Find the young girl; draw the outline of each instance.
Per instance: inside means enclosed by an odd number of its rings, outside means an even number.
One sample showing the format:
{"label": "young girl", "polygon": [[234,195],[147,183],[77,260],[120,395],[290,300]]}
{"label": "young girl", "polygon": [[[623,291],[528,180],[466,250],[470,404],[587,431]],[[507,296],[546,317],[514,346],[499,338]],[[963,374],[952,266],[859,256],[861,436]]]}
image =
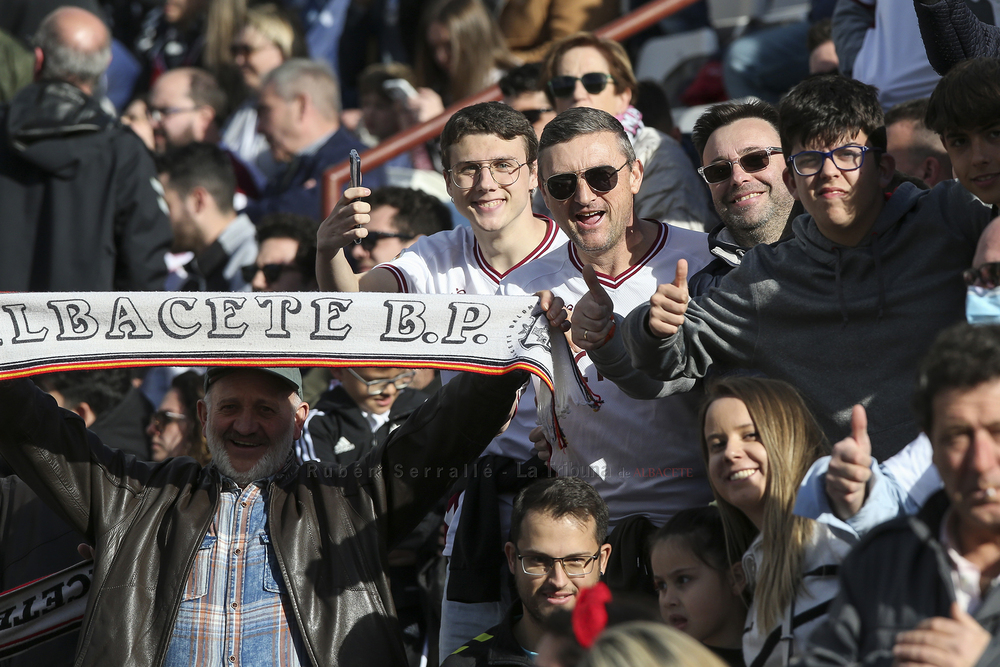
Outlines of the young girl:
{"label": "young girl", "polygon": [[709,389],[706,406],[702,412],[702,452],[722,519],[729,549],[743,551],[743,569],[753,594],[743,638],[744,659],[749,667],[782,666],[803,649],[806,638],[826,615],[827,606],[838,590],[837,567],[851,547],[854,537],[825,525],[793,514],[798,485],[812,462],[828,450],[824,437],[796,390],[784,382],[759,378],[733,377],[722,379]]}
{"label": "young girl", "polygon": [[742,639],[747,607],[743,595],[745,581],[738,553],[728,557],[722,520],[717,507],[703,507],[680,511],[651,536],[650,553],[654,582],[658,594],[661,616],[665,622],[686,633],[704,644],[732,667],[744,667],[742,652]]}

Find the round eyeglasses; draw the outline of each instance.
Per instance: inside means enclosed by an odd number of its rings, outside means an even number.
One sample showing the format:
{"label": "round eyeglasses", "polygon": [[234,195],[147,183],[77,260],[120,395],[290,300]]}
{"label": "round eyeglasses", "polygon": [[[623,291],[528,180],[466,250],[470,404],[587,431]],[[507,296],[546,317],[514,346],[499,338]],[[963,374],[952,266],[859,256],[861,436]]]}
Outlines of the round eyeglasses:
{"label": "round eyeglasses", "polygon": [[521,555],[518,551],[517,556],[521,564],[524,573],[533,576],[544,576],[552,571],[556,562],[560,563],[568,577],[575,578],[585,576],[593,571],[595,562],[600,556],[600,551],[591,556],[571,556],[559,558],[540,555]]}
{"label": "round eyeglasses", "polygon": [[627,162],[617,169],[609,165],[599,166],[576,172],[569,172],[550,176],[545,182],[545,187],[551,197],[559,201],[564,201],[570,198],[576,193],[579,179],[581,175],[593,192],[600,194],[608,193],[618,185],[618,173],[630,163]]}
{"label": "round eyeglasses", "polygon": [[572,97],[575,90],[576,82],[580,81],[587,93],[594,95],[600,94],[606,87],[609,82],[615,82],[614,78],[611,74],[598,72],[591,72],[578,77],[562,75],[554,77],[547,83],[554,98],[565,98]]}
{"label": "round eyeglasses", "polygon": [[361,376],[352,368],[345,369],[356,379],[365,385],[368,396],[380,396],[385,392],[390,384],[398,390],[404,389],[410,385],[416,375],[416,371],[412,370],[406,371],[392,378],[379,379],[373,380],[366,380]]}
{"label": "round eyeglasses", "polygon": [[523,164],[511,158],[502,158],[490,161],[464,162],[457,164],[452,168],[445,170],[450,174],[453,184],[458,188],[464,190],[472,189],[484,168],[489,170],[491,176],[497,185],[506,186],[515,183],[518,179]]}
{"label": "round eyeglasses", "polygon": [[800,176],[811,176],[819,173],[823,168],[826,159],[830,159],[837,168],[843,172],[857,170],[863,166],[865,155],[869,150],[878,150],[868,146],[847,145],[828,151],[802,151],[791,156],[788,160]]}
{"label": "round eyeglasses", "polygon": [[707,183],[714,184],[728,180],[733,175],[733,166],[738,163],[745,173],[752,173],[761,171],[769,167],[769,158],[772,153],[782,153],[782,149],[778,147],[768,147],[746,153],[734,161],[726,160],[718,160],[697,169]]}

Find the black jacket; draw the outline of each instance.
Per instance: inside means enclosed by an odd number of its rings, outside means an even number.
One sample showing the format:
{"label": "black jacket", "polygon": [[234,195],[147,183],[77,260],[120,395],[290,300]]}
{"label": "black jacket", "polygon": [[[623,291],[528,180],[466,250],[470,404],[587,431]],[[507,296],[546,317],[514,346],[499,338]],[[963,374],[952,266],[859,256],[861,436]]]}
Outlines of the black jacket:
{"label": "black jacket", "polygon": [[[346,468],[314,463],[287,466],[268,483],[268,531],[288,597],[288,608],[301,632],[308,662],[318,667],[389,667],[405,664],[406,659],[386,573],[387,552],[419,522],[452,481],[447,469],[473,461],[502,427],[526,374],[516,371],[500,377],[461,374],[419,408],[386,442],[357,464]],[[81,632],[77,667],[100,665],[159,666],[164,660],[193,562],[217,509],[222,480],[214,464],[203,468],[190,458],[174,458],[152,466],[103,446],[75,414],[61,409],[27,379],[0,382],[0,452],[23,479],[71,525],[95,545],[96,557],[91,592]]]}
{"label": "black jacket", "polygon": [[920,30],[930,64],[938,74],[944,75],[955,65],[965,60],[979,57],[1000,58],[1000,27],[994,25],[999,17],[985,15],[992,12],[991,3],[967,2],[963,0],[939,0],[930,5],[918,0],[913,0]]}
{"label": "black jacket", "polygon": [[385,441],[391,432],[405,422],[409,415],[427,399],[427,393],[409,389],[401,391],[389,412],[389,420],[373,433],[360,408],[340,385],[322,394],[316,405],[311,407],[301,439],[296,443],[299,459],[303,461],[314,460],[348,465],[366,456],[371,449]]}
{"label": "black jacket", "polygon": [[68,83],[48,82],[29,85],[18,93],[10,104],[0,108],[0,201],[3,207],[3,223],[0,227],[0,291],[94,291],[162,289],[167,272],[164,256],[173,241],[170,224],[160,197],[153,160],[137,135],[103,112],[97,101]]}
{"label": "black jacket", "polygon": [[466,667],[519,666],[529,667],[534,664],[514,637],[513,626],[523,613],[521,601],[515,601],[508,610],[501,623],[476,637],[457,649],[442,663],[441,667]]}
{"label": "black jacket", "polygon": [[[919,514],[890,521],[871,531],[844,561],[840,569],[840,591],[829,608],[827,620],[813,632],[806,652],[793,664],[798,667],[817,667],[857,665],[887,667],[893,664],[892,650],[897,633],[914,628],[923,619],[937,616],[951,618],[950,607],[955,598],[948,557],[938,539],[942,520],[949,506],[947,495],[942,490],[930,498]],[[1000,587],[993,587],[973,617],[994,637],[977,665],[981,667],[1000,665]]]}

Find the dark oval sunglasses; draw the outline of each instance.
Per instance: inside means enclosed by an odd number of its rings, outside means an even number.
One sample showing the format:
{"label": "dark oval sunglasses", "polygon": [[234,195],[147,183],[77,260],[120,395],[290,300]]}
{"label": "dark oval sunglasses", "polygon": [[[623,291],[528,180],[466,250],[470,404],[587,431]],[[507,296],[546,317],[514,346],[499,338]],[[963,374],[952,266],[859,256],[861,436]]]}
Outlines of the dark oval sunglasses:
{"label": "dark oval sunglasses", "polygon": [[552,95],[557,98],[564,98],[573,96],[577,80],[581,82],[584,88],[589,94],[594,95],[601,93],[609,82],[615,82],[614,77],[609,73],[591,72],[580,77],[566,76],[567,75],[553,77],[548,83]]}
{"label": "dark oval sunglasses", "polygon": [[278,280],[281,275],[287,270],[299,270],[299,266],[292,264],[269,264],[262,266],[254,264],[242,266],[241,271],[244,282],[251,283],[259,270],[263,272],[266,283],[271,284]]}
{"label": "dark oval sunglasses", "polygon": [[569,200],[575,193],[578,186],[578,181],[581,176],[587,183],[591,190],[600,194],[606,193],[614,189],[618,183],[618,172],[630,164],[627,162],[620,167],[616,169],[609,165],[594,167],[581,172],[572,172],[553,175],[545,181],[545,187],[551,197],[560,201]]}
{"label": "dark oval sunglasses", "polygon": [[697,170],[708,184],[713,184],[725,181],[732,176],[734,163],[738,163],[745,173],[752,173],[762,171],[769,166],[769,158],[772,153],[782,153],[782,149],[778,147],[768,147],[745,154],[735,161],[721,160],[702,167]]}

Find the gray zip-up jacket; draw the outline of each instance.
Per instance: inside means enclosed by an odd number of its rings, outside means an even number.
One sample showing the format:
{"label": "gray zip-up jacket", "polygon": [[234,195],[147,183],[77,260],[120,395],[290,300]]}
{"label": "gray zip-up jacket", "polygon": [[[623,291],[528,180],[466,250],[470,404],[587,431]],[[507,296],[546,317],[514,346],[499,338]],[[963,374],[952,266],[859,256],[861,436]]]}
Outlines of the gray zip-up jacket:
{"label": "gray zip-up jacket", "polygon": [[714,363],[757,370],[772,378],[787,380],[802,392],[831,443],[849,434],[852,405],[860,403],[867,409],[874,456],[883,461],[915,438],[919,431],[909,406],[917,362],[941,329],[964,318],[964,284],[960,273],[970,265],[978,239],[991,218],[991,210],[953,180],[924,192],[905,182],[887,201],[867,238],[854,248],[834,244],[823,236],[809,214],[793,221],[793,238],[773,246],[759,245],[746,254],[740,266],[723,278],[718,287],[690,301],[684,324],[675,335],[661,340],[647,330],[649,304],[636,309],[626,317],[620,331],[634,367],[659,380],[702,378]]}

